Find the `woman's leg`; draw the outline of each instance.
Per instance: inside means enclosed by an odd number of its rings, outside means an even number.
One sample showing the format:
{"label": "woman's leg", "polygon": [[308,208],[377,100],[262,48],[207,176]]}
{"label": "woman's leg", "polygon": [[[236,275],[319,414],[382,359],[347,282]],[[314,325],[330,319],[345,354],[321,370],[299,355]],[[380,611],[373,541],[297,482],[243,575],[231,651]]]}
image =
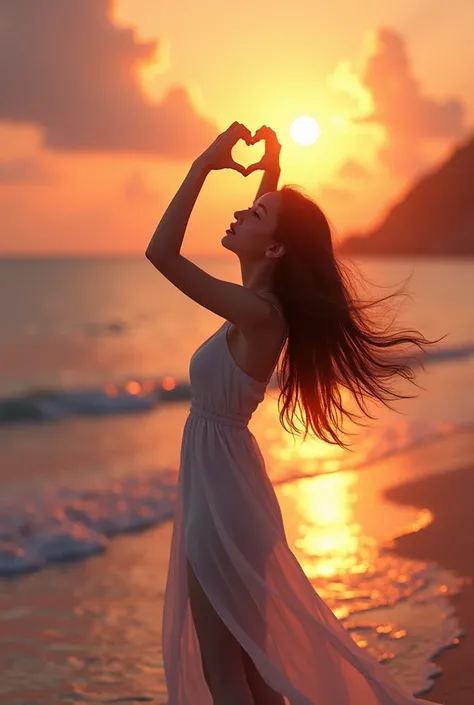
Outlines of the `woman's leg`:
{"label": "woman's leg", "polygon": [[252,693],[255,705],[285,705],[285,701],[283,696],[272,689],[261,676],[253,661],[246,651],[241,647],[244,666],[248,683]]}
{"label": "woman's leg", "polygon": [[223,622],[215,611],[197,578],[191,566],[187,560],[187,573],[191,610],[200,648],[204,675],[215,705],[254,705],[253,696],[246,677],[240,644]]}

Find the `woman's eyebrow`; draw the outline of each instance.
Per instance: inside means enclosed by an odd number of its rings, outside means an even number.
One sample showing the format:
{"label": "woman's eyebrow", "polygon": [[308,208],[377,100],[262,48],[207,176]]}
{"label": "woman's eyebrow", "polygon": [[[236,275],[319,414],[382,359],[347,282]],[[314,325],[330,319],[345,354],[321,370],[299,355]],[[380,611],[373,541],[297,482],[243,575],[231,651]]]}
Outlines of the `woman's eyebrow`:
{"label": "woman's eyebrow", "polygon": [[263,209],[268,216],[268,212],[265,206],[261,203],[260,203],[256,205],[258,206],[256,207],[260,207],[263,208]]}

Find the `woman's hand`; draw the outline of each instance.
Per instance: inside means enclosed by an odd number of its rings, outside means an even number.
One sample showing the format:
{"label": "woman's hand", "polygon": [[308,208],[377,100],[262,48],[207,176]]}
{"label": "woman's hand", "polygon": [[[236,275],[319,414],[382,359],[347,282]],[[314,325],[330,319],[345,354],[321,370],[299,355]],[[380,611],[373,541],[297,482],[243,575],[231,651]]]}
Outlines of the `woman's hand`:
{"label": "woman's hand", "polygon": [[231,153],[233,148],[238,141],[242,138],[248,145],[252,145],[252,136],[250,130],[240,123],[234,122],[227,130],[220,134],[210,146],[197,158],[196,163],[208,170],[218,170],[228,168],[233,169],[245,176],[248,174],[247,168],[237,163],[233,158]]}
{"label": "woman's hand", "polygon": [[246,168],[246,175],[253,173],[255,171],[260,170],[274,172],[280,172],[280,163],[279,161],[281,149],[281,145],[274,130],[266,126],[260,127],[252,138],[251,144],[255,144],[263,139],[265,143],[265,152],[261,160],[257,163]]}

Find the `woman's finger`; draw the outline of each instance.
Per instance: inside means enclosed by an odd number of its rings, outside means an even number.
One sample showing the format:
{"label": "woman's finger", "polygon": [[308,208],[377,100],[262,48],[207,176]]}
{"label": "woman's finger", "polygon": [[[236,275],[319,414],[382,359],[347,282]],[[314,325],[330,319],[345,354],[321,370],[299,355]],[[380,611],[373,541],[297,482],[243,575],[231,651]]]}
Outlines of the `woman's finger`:
{"label": "woman's finger", "polygon": [[248,170],[243,166],[233,160],[231,160],[228,167],[237,171],[244,176],[247,176]]}
{"label": "woman's finger", "polygon": [[277,139],[275,131],[271,128],[265,125],[258,129],[253,137],[253,144],[263,139],[267,140],[268,139]]}
{"label": "woman's finger", "polygon": [[264,164],[263,159],[256,163],[251,165],[246,168],[246,175],[248,175],[258,170],[261,170],[265,168]]}
{"label": "woman's finger", "polygon": [[239,132],[240,138],[244,140],[248,145],[250,145],[252,140],[252,136],[251,132],[246,126],[241,123],[239,123]]}
{"label": "woman's finger", "polygon": [[247,144],[251,144],[252,136],[250,130],[246,126],[238,122],[234,122],[228,129],[225,134],[230,138],[236,143],[239,139],[243,139]]}
{"label": "woman's finger", "polygon": [[244,136],[243,138],[247,144],[248,145],[250,146],[252,143],[252,134],[250,130],[247,127],[243,126],[244,132]]}

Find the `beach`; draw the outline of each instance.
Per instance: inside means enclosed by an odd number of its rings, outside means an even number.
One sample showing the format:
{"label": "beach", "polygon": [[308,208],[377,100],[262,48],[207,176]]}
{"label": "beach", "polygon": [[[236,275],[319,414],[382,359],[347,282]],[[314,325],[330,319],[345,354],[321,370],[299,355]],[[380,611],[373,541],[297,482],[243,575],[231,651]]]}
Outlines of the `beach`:
{"label": "beach", "polygon": [[443,672],[431,691],[424,697],[428,700],[449,705],[471,705],[474,701],[474,584],[474,525],[473,508],[474,486],[474,465],[444,474],[436,475],[390,489],[386,493],[387,499],[403,504],[429,508],[435,515],[434,521],[428,526],[417,532],[400,537],[396,542],[396,549],[401,555],[439,563],[452,570],[459,576],[467,578],[459,594],[452,598],[462,628],[465,633],[458,647],[444,651],[436,659]]}
{"label": "beach", "polygon": [[[454,576],[443,571],[447,565],[457,576],[472,572],[472,538],[466,535],[472,476],[467,484],[468,471],[445,471],[444,458],[456,455],[460,462],[474,451],[474,437],[463,433],[379,462],[364,470],[333,473],[275,484],[285,523],[289,543],[321,596],[339,614],[357,642],[379,658],[390,651],[395,656],[387,665],[408,690],[430,690],[433,671],[430,655],[454,637],[460,625],[469,635],[456,646],[435,659],[444,672],[424,698],[448,705],[472,704],[472,681],[467,665],[471,661],[473,628],[467,588],[455,599],[456,615],[448,617],[444,596],[440,606],[437,590]],[[35,572],[0,581],[0,662],[3,674],[0,693],[9,705],[66,703],[145,702],[161,705],[167,702],[160,643],[162,609],[173,523],[169,520],[147,530],[112,537],[104,551],[81,560],[53,563]],[[415,466],[422,477],[413,490],[410,483],[390,491],[394,478],[409,478]],[[425,506],[436,512],[433,523],[417,532]],[[415,532],[396,542],[396,553],[390,545],[390,533]],[[440,563],[427,572],[425,560]],[[457,552],[449,551],[452,545],[463,546]],[[393,501],[418,504],[420,509]],[[443,498],[436,504],[438,487]],[[385,538],[388,549],[381,550]]]}
{"label": "beach", "polygon": [[[33,261],[0,263],[0,291],[5,324],[0,333],[0,700],[11,705],[54,705],[63,703],[144,702],[163,705],[167,702],[160,638],[181,437],[189,406],[188,364],[192,352],[223,323],[217,316],[188,300],[141,261]],[[350,453],[316,439],[295,439],[278,423],[278,389],[271,385],[249,425],[260,447],[282,511],[288,542],[316,591],[340,619],[356,643],[385,665],[406,691],[444,705],[473,704],[469,667],[474,630],[468,605],[471,588],[460,586],[460,578],[472,572],[468,509],[473,486],[458,480],[457,468],[474,468],[474,378],[471,297],[472,264],[421,262],[411,283],[417,300],[402,320],[433,337],[449,330],[449,339],[425,358],[415,398],[397,404],[398,413],[379,406],[374,421],[361,430]],[[366,272],[376,281],[395,282],[408,275],[412,262],[366,262]],[[218,260],[202,264],[209,272],[230,281],[239,279],[235,266]],[[5,302],[20,301],[23,307],[13,310]]]}

